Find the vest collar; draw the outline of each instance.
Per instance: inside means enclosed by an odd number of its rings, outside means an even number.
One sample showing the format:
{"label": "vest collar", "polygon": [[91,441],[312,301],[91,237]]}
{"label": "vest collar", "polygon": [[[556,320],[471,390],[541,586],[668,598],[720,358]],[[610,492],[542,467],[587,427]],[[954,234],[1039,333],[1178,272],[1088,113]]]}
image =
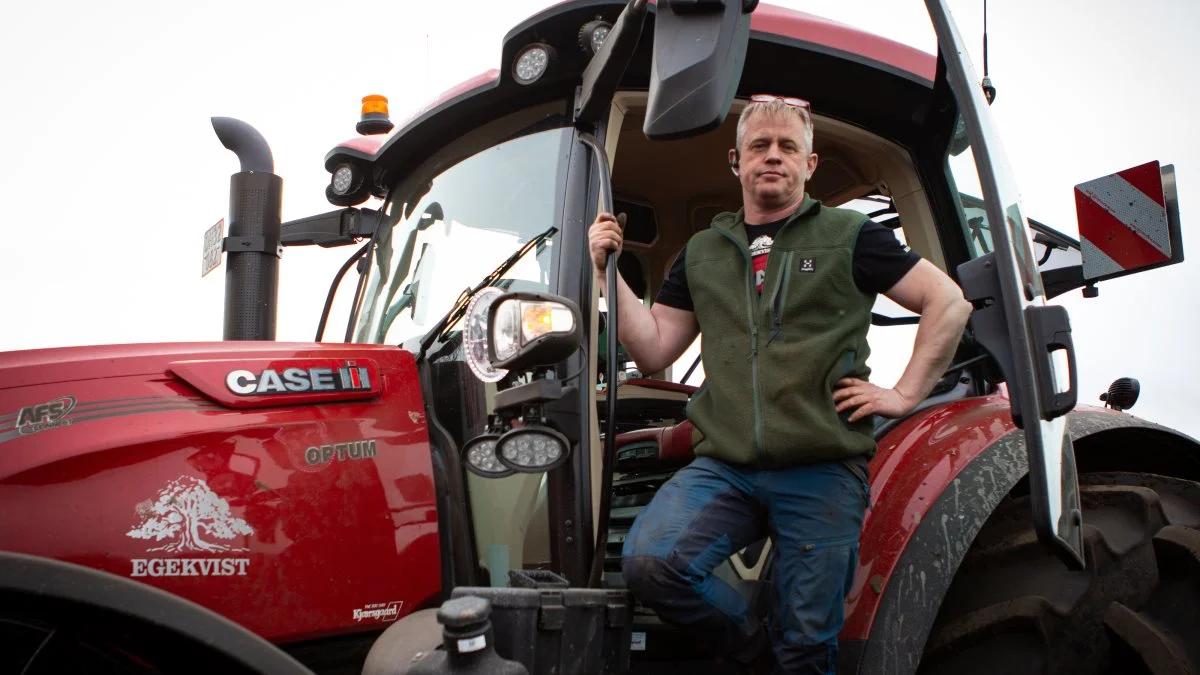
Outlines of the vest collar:
{"label": "vest collar", "polygon": [[[733,213],[728,212],[722,213],[715,217],[710,226],[720,230],[725,230],[743,244],[748,245],[748,238],[745,227],[745,211],[744,206]],[[801,203],[788,217],[784,224],[785,226],[802,216],[819,211],[822,203],[810,197],[806,191]]]}

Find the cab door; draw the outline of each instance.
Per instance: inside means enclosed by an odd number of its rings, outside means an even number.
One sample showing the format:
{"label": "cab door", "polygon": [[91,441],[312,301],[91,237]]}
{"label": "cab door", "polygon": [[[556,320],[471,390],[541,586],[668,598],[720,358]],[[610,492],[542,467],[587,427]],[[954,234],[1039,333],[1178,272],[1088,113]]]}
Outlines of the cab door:
{"label": "cab door", "polygon": [[971,323],[978,339],[997,361],[1007,382],[1014,421],[1023,431],[1027,448],[1033,515],[1039,539],[1071,567],[1083,568],[1082,517],[1072,443],[1066,428],[1066,413],[1075,407],[1077,395],[1075,358],[1067,309],[1047,304],[1027,221],[1019,199],[1018,189],[993,122],[984,93],[945,0],[926,0],[939,45],[938,87],[948,87],[953,94],[973,152],[994,247],[993,251],[958,267],[965,294],[977,305]]}

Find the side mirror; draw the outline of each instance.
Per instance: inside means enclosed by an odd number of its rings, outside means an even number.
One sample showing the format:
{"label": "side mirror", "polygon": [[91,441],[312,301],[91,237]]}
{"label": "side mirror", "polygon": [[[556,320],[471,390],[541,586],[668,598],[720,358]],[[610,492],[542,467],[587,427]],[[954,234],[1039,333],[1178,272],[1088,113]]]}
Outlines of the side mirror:
{"label": "side mirror", "polygon": [[741,77],[748,45],[751,14],[758,0],[659,0],[656,11],[648,105],[643,131],[650,140],[672,140],[700,134],[719,127],[728,112]]}
{"label": "side mirror", "polygon": [[1184,260],[1174,167],[1154,161],[1079,184],[1075,188],[1076,209],[1079,229],[1083,279],[1088,284],[1178,263]]}

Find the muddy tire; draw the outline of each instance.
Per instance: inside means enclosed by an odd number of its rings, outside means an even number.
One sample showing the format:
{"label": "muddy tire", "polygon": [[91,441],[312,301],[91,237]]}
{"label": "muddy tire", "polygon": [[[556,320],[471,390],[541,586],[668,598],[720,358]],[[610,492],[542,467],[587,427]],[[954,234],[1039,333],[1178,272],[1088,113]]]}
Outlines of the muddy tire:
{"label": "muddy tire", "polygon": [[1028,496],[1004,501],[982,529],[955,576],[928,639],[919,671],[920,675],[961,675],[1020,674],[1123,675],[1200,673],[1200,483],[1150,474],[1122,473],[1097,473],[1080,475],[1087,570],[1072,571],[1045,551],[1032,529]]}

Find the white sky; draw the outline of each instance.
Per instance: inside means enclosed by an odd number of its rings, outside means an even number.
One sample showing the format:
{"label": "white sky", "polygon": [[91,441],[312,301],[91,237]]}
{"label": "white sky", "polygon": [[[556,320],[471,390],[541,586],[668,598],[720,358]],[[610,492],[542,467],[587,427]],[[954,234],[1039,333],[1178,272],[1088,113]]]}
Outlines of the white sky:
{"label": "white sky", "polygon": [[[212,133],[209,116],[234,116],[252,124],[269,140],[284,187],[284,220],[329,211],[322,157],[336,143],[354,136],[360,98],[369,92],[387,95],[398,123],[440,92],[498,63],[503,34],[551,0],[488,2],[235,2],[185,3],[136,0],[108,3],[65,2],[10,5],[0,29],[4,100],[0,112],[0,203],[4,208],[0,282],[10,302],[0,327],[0,350],[86,344],[220,339],[225,266],[201,280],[199,270],[203,230],[226,215],[229,178],[238,164]],[[1076,237],[1073,185],[1154,159],[1177,166],[1185,248],[1200,246],[1193,232],[1200,179],[1200,137],[1193,127],[1200,4],[1187,0],[1010,0],[989,3],[989,69],[999,93],[993,109],[1029,215]],[[1118,376],[1138,377],[1144,390],[1134,413],[1200,437],[1200,421],[1190,408],[1199,397],[1200,358],[1194,348],[1200,268],[1192,262],[1102,284],[1099,299],[1083,300],[1077,291],[1058,301],[1070,309],[1080,368],[1080,402],[1091,403]],[[287,249],[281,266],[277,338],[311,341],[331,277],[351,249]],[[783,5],[832,18],[933,52],[933,32],[921,0],[778,0]],[[981,74],[982,0],[951,0],[951,6]],[[345,324],[339,303],[326,338],[339,339]],[[872,363],[884,378],[904,365]]]}

